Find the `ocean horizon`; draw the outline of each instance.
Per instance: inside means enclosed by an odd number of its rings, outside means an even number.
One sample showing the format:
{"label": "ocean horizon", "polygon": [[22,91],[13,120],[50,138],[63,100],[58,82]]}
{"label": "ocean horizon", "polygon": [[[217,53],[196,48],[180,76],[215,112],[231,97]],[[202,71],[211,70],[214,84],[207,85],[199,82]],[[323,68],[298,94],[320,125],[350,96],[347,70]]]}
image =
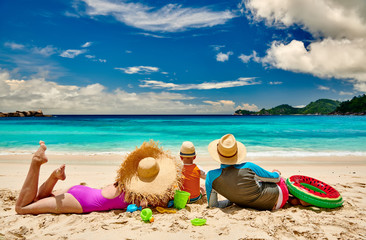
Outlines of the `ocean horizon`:
{"label": "ocean horizon", "polygon": [[45,141],[48,147],[48,152],[55,154],[124,154],[133,150],[145,141],[158,141],[164,150],[169,150],[174,154],[178,154],[180,146],[183,141],[192,141],[196,147],[197,155],[208,156],[207,147],[210,142],[228,133],[233,133],[237,140],[245,144],[247,148],[248,156],[351,156],[366,156],[366,116],[287,115],[275,116],[245,116],[223,115],[53,115],[53,117],[39,118],[0,118],[0,154],[26,154],[37,149],[39,140]]}

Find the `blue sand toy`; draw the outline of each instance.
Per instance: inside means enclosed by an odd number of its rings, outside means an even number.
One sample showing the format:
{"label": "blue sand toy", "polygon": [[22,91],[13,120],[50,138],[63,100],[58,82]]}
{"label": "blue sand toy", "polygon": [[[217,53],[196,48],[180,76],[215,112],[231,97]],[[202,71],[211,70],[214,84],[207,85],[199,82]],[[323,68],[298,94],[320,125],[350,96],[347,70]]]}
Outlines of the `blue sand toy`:
{"label": "blue sand toy", "polygon": [[140,207],[136,207],[138,206],[135,204],[131,204],[127,206],[127,210],[125,211],[129,212],[133,212],[138,210],[141,211],[142,209],[141,205]]}

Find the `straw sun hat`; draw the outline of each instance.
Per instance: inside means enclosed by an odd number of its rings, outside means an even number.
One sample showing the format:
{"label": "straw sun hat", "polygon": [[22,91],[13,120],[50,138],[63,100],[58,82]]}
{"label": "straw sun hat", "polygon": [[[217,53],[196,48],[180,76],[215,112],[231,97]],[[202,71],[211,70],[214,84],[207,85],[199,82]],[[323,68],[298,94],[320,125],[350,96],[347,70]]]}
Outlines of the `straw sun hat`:
{"label": "straw sun hat", "polygon": [[242,163],[244,160],[246,156],[246,147],[240,142],[236,141],[235,137],[231,134],[226,134],[220,139],[215,140],[210,143],[208,147],[208,150],[211,156],[214,160],[224,164],[232,165]]}
{"label": "straw sun hat", "polygon": [[118,183],[118,188],[124,192],[125,196],[125,201],[131,203],[138,203],[144,200],[148,202],[148,204],[153,206],[160,205],[166,205],[168,201],[174,197],[175,190],[179,189],[181,185],[181,163],[177,161],[167,152],[158,147],[158,143],[151,140],[150,142],[145,142],[128,155],[117,172],[116,182]]}
{"label": "straw sun hat", "polygon": [[180,156],[185,157],[192,157],[196,156],[195,148],[192,142],[188,141],[184,141],[186,142],[183,142],[180,150]]}

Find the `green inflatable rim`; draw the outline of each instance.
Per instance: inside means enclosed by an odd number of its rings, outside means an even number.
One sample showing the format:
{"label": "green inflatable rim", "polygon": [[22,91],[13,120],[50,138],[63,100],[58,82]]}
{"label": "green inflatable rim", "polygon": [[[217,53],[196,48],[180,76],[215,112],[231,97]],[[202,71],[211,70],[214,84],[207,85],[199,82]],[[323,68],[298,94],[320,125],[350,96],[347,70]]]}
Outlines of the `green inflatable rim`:
{"label": "green inflatable rim", "polygon": [[[290,180],[291,177],[286,179],[286,184],[290,193],[296,197],[312,205],[324,208],[336,208],[342,206],[343,202],[343,200],[341,196],[335,199],[329,198],[324,197],[324,198],[313,195],[309,193],[305,192],[301,189],[293,185],[293,184]],[[320,189],[315,190],[314,188],[317,188],[313,185],[311,190],[322,192],[324,192]]]}

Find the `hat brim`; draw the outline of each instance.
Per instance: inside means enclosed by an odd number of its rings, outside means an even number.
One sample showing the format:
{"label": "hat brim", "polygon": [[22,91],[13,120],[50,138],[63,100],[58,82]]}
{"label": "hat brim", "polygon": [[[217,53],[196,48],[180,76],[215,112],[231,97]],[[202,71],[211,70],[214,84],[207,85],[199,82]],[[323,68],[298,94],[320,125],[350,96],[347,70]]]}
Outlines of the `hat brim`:
{"label": "hat brim", "polygon": [[[159,205],[163,206],[172,198],[174,197],[175,190],[180,188],[182,178],[181,175],[181,162],[176,160],[175,158],[166,152],[159,148],[157,143],[151,141],[149,142],[144,142],[141,147],[130,153],[122,164],[118,172],[117,179],[118,185],[121,190],[125,192],[125,201],[132,203],[138,203],[142,200],[147,200],[150,205],[155,206]],[[145,157],[152,157],[156,159],[160,169],[156,177],[149,179],[142,179],[138,177],[137,170],[139,162]]]}
{"label": "hat brim", "polygon": [[236,141],[238,149],[237,150],[237,154],[236,154],[233,156],[228,158],[223,156],[219,154],[217,150],[217,146],[220,140],[221,139],[218,139],[213,141],[209,144],[208,149],[209,153],[214,160],[220,163],[230,165],[238,164],[244,162],[247,153],[246,148],[241,142]]}
{"label": "hat brim", "polygon": [[152,195],[163,195],[167,193],[172,185],[176,180],[178,176],[176,171],[175,160],[170,158],[171,157],[163,155],[156,159],[160,169],[158,174],[153,178],[148,179],[144,179],[140,178],[137,174],[130,179],[129,183],[125,185],[125,188],[132,192],[141,194],[145,196]]}

